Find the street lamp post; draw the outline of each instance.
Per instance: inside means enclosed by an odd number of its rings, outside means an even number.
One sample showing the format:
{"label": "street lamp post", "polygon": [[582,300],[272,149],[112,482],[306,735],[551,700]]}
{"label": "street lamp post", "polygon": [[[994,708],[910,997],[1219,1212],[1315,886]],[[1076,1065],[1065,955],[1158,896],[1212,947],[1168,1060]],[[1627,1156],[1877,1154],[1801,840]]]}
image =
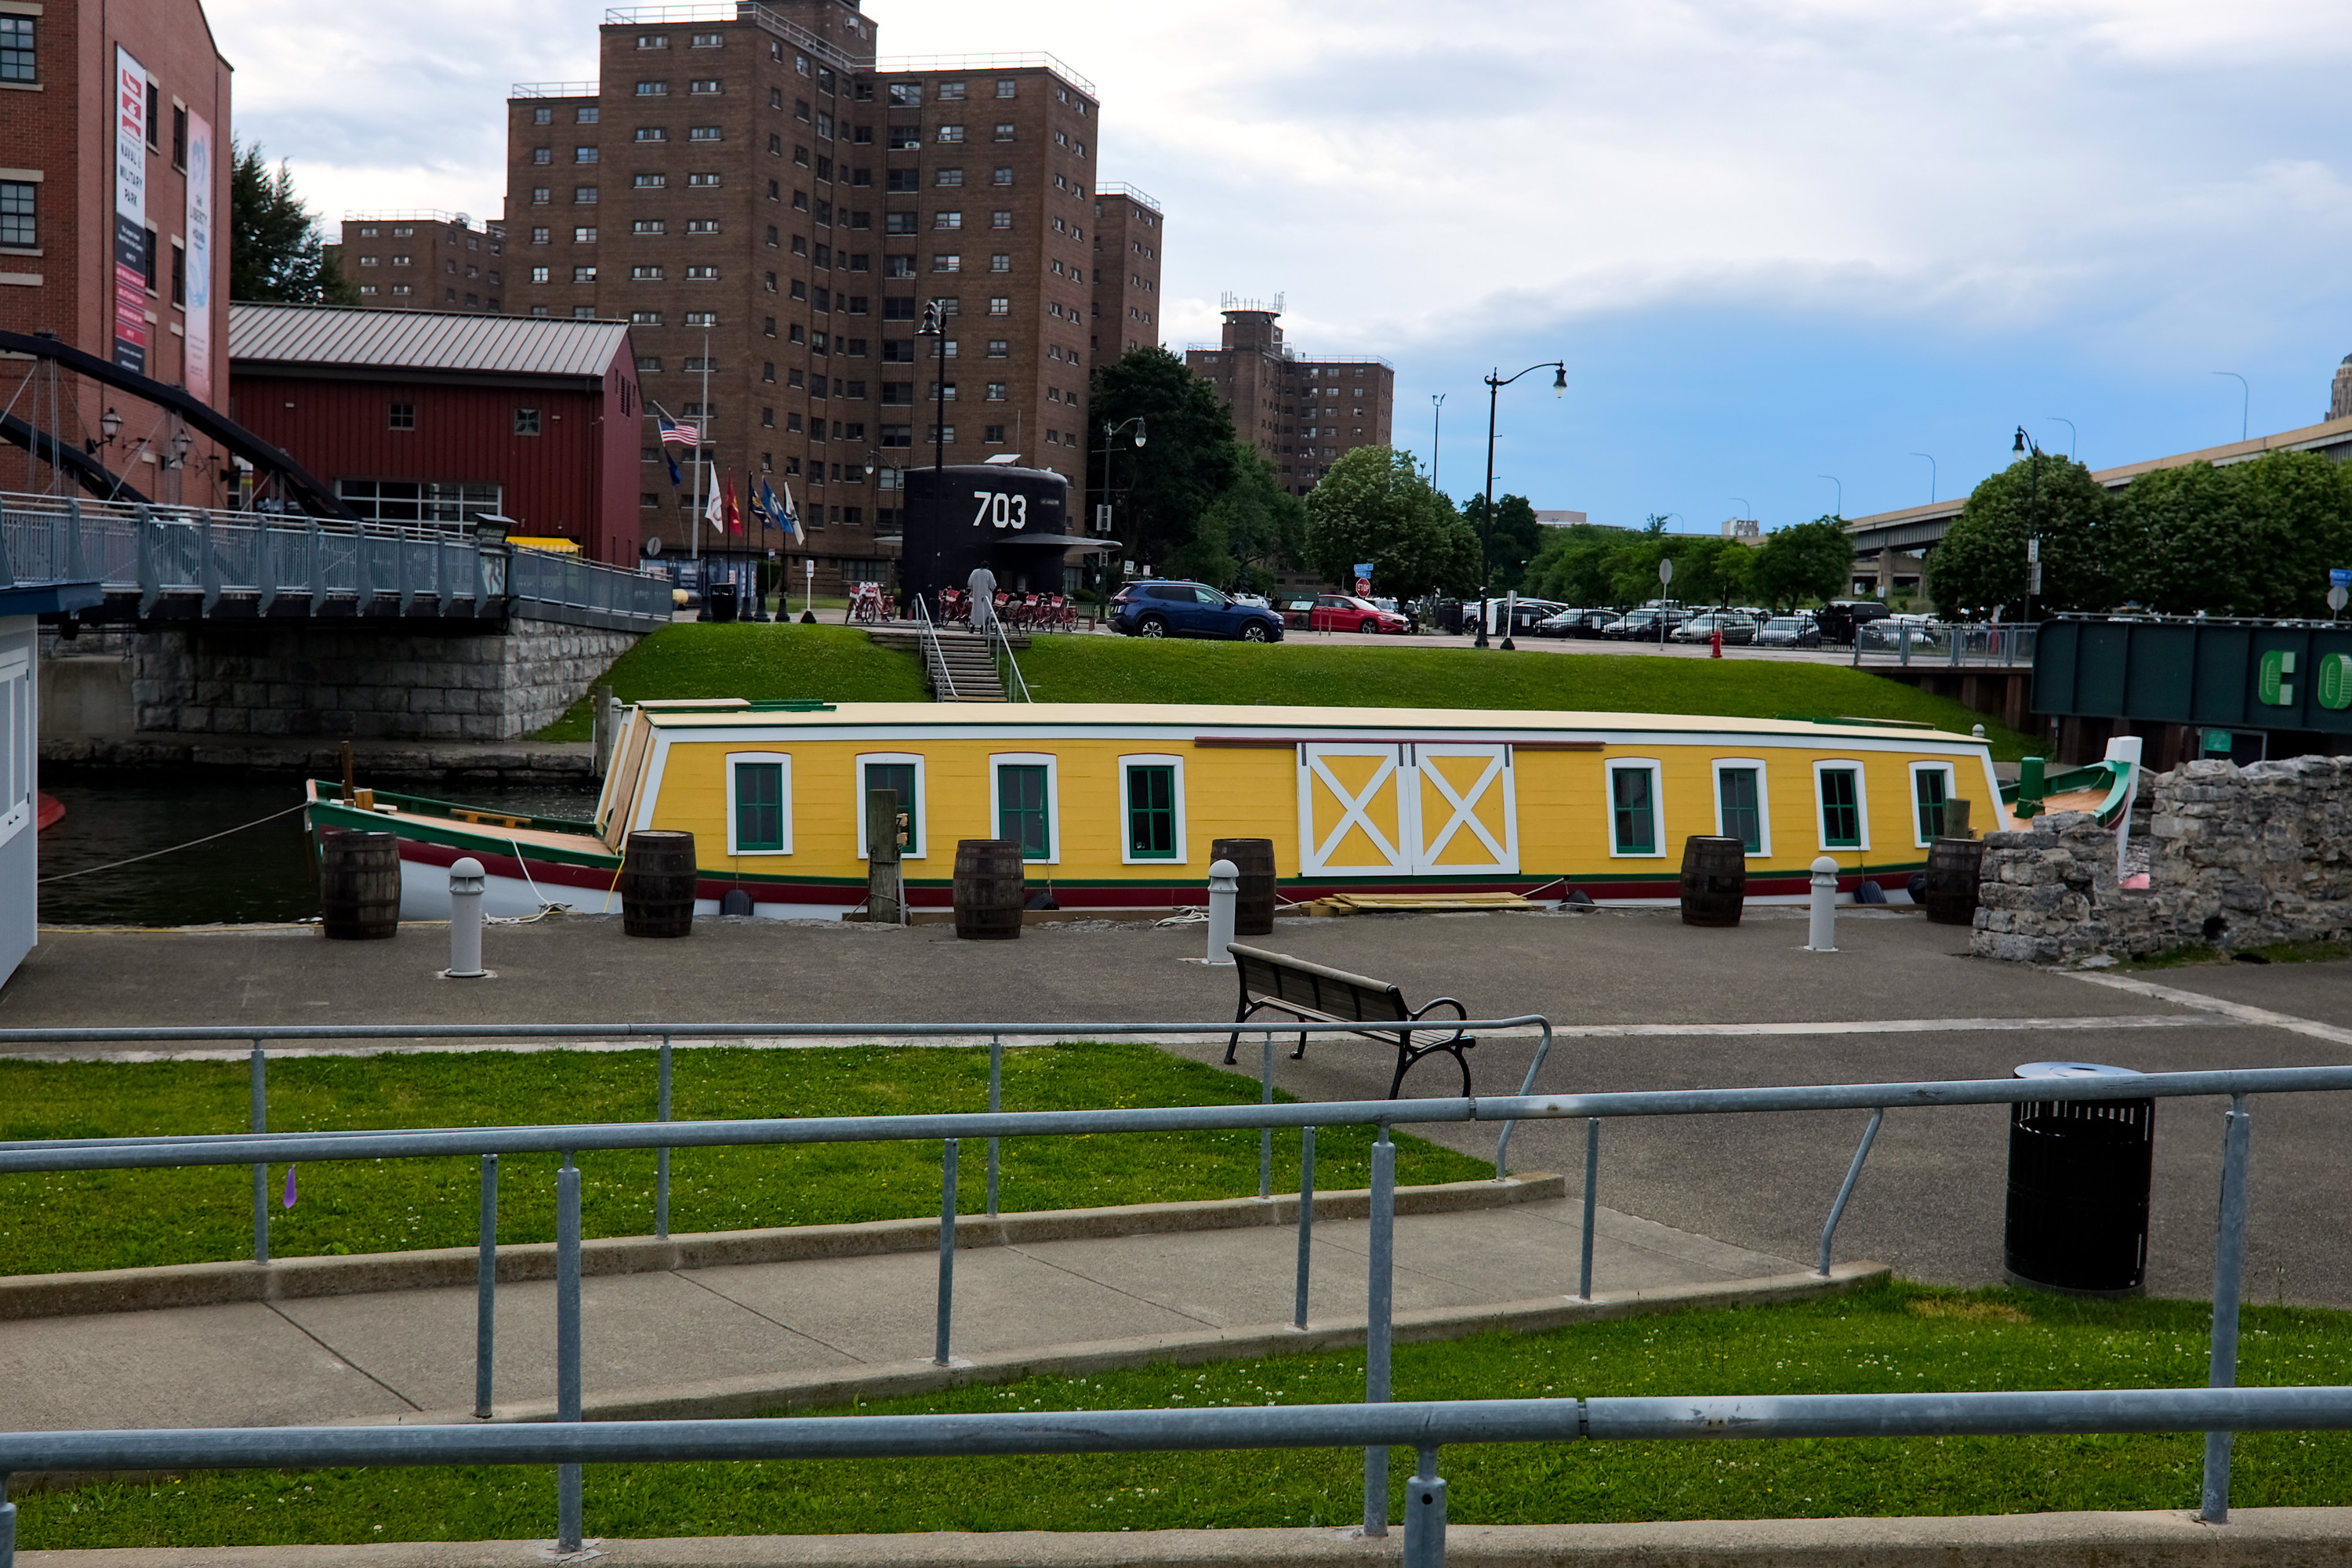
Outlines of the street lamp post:
{"label": "street lamp post", "polygon": [[2042,455],[2038,446],[2020,425],[2013,438],[2012,454],[2027,455],[2029,459],[2029,500],[2027,515],[2028,539],[2028,559],[2023,622],[2031,626],[2031,601],[2033,593],[2035,574],[2039,565],[2038,546],[2038,469]]}
{"label": "street lamp post", "polygon": [[[947,524],[944,481],[944,404],[945,400],[944,300],[935,298],[927,301],[916,335],[932,340],[931,359],[934,371],[935,416],[934,422],[934,477],[932,499],[934,550],[938,548]],[[902,592],[914,592],[904,583],[902,569]]]}
{"label": "street lamp post", "polygon": [[1937,478],[1937,466],[1935,458],[1930,454],[1914,451],[1907,455],[1922,458],[1930,463],[1930,504],[1936,500],[1938,488]]}
{"label": "street lamp post", "polygon": [[[1092,530],[1097,534],[1108,535],[1110,531],[1110,458],[1117,436],[1130,426],[1134,427],[1133,445],[1139,449],[1147,444],[1146,416],[1140,415],[1116,424],[1108,421],[1104,423],[1105,446],[1100,449],[1102,463],[1101,500],[1097,508]],[[1106,570],[1097,574],[1097,586],[1108,581],[1108,562],[1102,562]]]}
{"label": "street lamp post", "polygon": [[1818,474],[1817,477],[1829,479],[1836,488],[1837,501],[1836,506],[1836,516],[1843,521],[1843,490],[1842,480],[1837,476],[1826,474]]}
{"label": "street lamp post", "polygon": [[2074,422],[2063,416],[2049,416],[2055,422],[2067,424],[2070,434],[2069,455],[2070,461],[2074,459],[2078,444],[2078,432]]}
{"label": "street lamp post", "polygon": [[[1499,367],[1484,379],[1490,391],[1490,411],[1485,490],[1485,507],[1482,518],[1480,606],[1475,646],[1483,648],[1489,647],[1487,605],[1491,591],[1491,541],[1494,507],[1494,460],[1496,428],[1496,411],[1500,388],[1539,368],[1553,368],[1556,373],[1553,389],[1556,397],[1563,396],[1566,389],[1564,361],[1532,363],[1509,378],[1499,378]],[[1506,627],[1505,649],[1513,647]]]}
{"label": "street lamp post", "polygon": [[1432,394],[1433,410],[1433,444],[1430,481],[1433,489],[1437,488],[1440,447],[1440,438],[1442,432],[1442,406],[1447,394]]}
{"label": "street lamp post", "polygon": [[2215,371],[2210,373],[2217,376],[2236,379],[2241,383],[2242,394],[2242,423],[2241,442],[2247,440],[2250,419],[2250,386],[2245,378],[2238,373]]}

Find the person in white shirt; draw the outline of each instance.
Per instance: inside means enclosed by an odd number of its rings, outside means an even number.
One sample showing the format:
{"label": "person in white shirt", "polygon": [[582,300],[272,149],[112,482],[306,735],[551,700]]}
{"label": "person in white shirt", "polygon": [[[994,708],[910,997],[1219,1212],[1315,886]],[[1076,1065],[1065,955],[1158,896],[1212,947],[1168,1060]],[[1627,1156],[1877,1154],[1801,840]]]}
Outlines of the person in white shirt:
{"label": "person in white shirt", "polygon": [[996,590],[996,581],[988,566],[984,563],[975,567],[970,574],[967,584],[971,604],[970,625],[974,631],[984,631],[994,617],[993,599]]}

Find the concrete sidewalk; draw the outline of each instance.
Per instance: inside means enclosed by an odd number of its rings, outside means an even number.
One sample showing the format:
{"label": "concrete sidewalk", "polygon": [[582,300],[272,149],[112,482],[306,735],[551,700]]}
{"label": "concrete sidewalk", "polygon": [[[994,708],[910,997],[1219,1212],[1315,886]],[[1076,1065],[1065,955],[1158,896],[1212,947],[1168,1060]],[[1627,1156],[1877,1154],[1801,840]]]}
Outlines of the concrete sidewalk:
{"label": "concrete sidewalk", "polygon": [[[1297,1232],[1280,1226],[1103,1237],[958,1249],[952,1368],[932,1366],[937,1255],[909,1252],[589,1277],[583,1283],[584,1386],[591,1416],[730,1414],[908,1393],[974,1379],[1361,1344],[1369,1268],[1367,1221],[1318,1219],[1313,1230],[1309,1332],[1292,1330]],[[470,1420],[477,1296],[469,1286],[0,1321],[0,1388],[8,1389],[6,1426],[17,1430]],[[1825,1289],[1792,1260],[1750,1252],[1604,1210],[1595,1226],[1595,1305],[1578,1303],[1580,1205],[1558,1198],[1397,1218],[1394,1300],[1400,1338],[1444,1338],[1506,1325],[1532,1328],[1678,1301],[1773,1299]],[[535,1280],[499,1286],[494,1363],[500,1417],[545,1417],[554,1394],[554,1284]],[[1841,1268],[1840,1288],[1875,1267]]]}

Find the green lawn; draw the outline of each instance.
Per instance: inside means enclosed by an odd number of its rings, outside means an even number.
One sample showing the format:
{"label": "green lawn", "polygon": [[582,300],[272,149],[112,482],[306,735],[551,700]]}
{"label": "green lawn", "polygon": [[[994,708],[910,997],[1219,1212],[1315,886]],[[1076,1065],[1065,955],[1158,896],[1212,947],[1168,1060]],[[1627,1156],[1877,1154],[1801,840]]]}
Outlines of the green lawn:
{"label": "green lawn", "polygon": [[[1950,1292],[1896,1283],[1814,1301],[1585,1324],[1548,1333],[1401,1347],[1393,1359],[1397,1399],[2026,1389],[2203,1384],[2210,1310],[2190,1301],[2079,1302],[2009,1291]],[[1454,1522],[1517,1523],[2194,1508],[2202,1438],[2183,1435],[1456,1447],[1441,1456]],[[1360,1451],[1318,1451],[594,1467],[585,1473],[585,1521],[591,1535],[625,1538],[713,1534],[1349,1524],[1360,1510]],[[555,1512],[551,1470],[471,1468],[202,1475],[157,1486],[114,1484],[24,1499],[19,1533],[29,1549],[548,1537]],[[1362,1397],[1362,1355],[1330,1353],[1020,1382],[863,1406],[863,1413],[1039,1410],[1352,1402]],[[2232,1500],[2240,1507],[2352,1504],[2352,1434],[2330,1432],[2243,1435],[2238,1443]],[[2352,1313],[2252,1306],[2245,1312],[2242,1382],[2250,1385],[2352,1382]],[[1399,1494],[1412,1455],[1399,1449],[1391,1469]]]}
{"label": "green lawn", "polygon": [[[1016,657],[1038,701],[1269,704],[1587,710],[1712,714],[1738,717],[1858,717],[1922,722],[1962,733],[1985,722],[1997,758],[2013,759],[2037,749],[2038,742],[1959,704],[1877,675],[1838,665],[1729,658],[1720,661],[1619,654],[1476,653],[1463,648],[1396,646],[1273,645],[1046,636]],[[618,697],[818,698],[834,701],[923,700],[925,694],[915,658],[874,647],[859,629],[839,626],[686,625],[659,630],[615,663],[610,676]],[[585,700],[543,733],[547,739],[586,739]]]}
{"label": "green lawn", "polygon": [[[879,648],[858,627],[791,623],[675,624],[654,633],[615,661],[605,677],[619,700],[741,697],[757,700],[811,698],[832,701],[927,701],[920,667],[911,656]],[[593,736],[588,698],[583,697],[537,737],[548,741],[585,741]]]}
{"label": "green lawn", "polygon": [[[656,1054],[633,1052],[460,1053],[285,1059],[270,1065],[270,1127],[276,1131],[650,1121],[656,1113]],[[0,1175],[0,1275],[236,1259],[251,1256],[249,1167]],[[938,1214],[940,1146],[934,1142],[678,1151],[673,1157],[672,1230],[688,1232],[861,1221]],[[986,1109],[985,1050],[875,1047],[836,1049],[691,1048],[675,1052],[674,1113],[679,1120],[905,1113]],[[244,1063],[0,1062],[0,1140],[226,1132],[247,1127]],[[272,1253],[282,1258],[468,1246],[478,1241],[478,1163],[459,1159],[307,1163],[299,1171],[297,1207],[278,1208],[284,1169],[272,1170]],[[1016,1140],[1003,1145],[1000,1208],[1012,1211],[1251,1195],[1256,1192],[1258,1135],[1244,1131]],[[1008,1048],[1003,1103],[1016,1110],[1255,1102],[1256,1079],[1177,1058],[1148,1044],[1096,1044]],[[583,1154],[583,1230],[591,1237],[652,1233],[654,1156],[649,1151]],[[500,1161],[500,1240],[523,1243],[554,1239],[553,1156],[507,1156]],[[1331,1189],[1368,1184],[1370,1130],[1344,1127],[1318,1135],[1318,1184]],[[1401,1135],[1400,1180],[1430,1184],[1489,1175],[1492,1165]],[[961,1191],[969,1213],[982,1205],[976,1150],[966,1150]],[[1276,1181],[1296,1187],[1297,1135],[1278,1134]]]}

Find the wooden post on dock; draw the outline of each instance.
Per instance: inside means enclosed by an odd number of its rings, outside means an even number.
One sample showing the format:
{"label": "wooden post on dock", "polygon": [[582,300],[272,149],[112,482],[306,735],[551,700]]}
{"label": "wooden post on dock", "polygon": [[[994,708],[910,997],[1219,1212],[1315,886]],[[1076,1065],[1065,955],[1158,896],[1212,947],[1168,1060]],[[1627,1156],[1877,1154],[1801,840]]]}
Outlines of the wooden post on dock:
{"label": "wooden post on dock", "polygon": [[343,740],[339,746],[341,781],[341,799],[346,805],[352,802],[355,792],[355,760],[352,743],[348,740]]}
{"label": "wooden post on dock", "polygon": [[867,793],[866,821],[869,871],[869,890],[866,920],[873,923],[906,923],[901,869],[902,821],[896,790],[879,789]]}
{"label": "wooden post on dock", "polygon": [[607,773],[613,742],[611,688],[604,684],[597,684],[591,691],[593,766],[596,776],[601,779]]}

